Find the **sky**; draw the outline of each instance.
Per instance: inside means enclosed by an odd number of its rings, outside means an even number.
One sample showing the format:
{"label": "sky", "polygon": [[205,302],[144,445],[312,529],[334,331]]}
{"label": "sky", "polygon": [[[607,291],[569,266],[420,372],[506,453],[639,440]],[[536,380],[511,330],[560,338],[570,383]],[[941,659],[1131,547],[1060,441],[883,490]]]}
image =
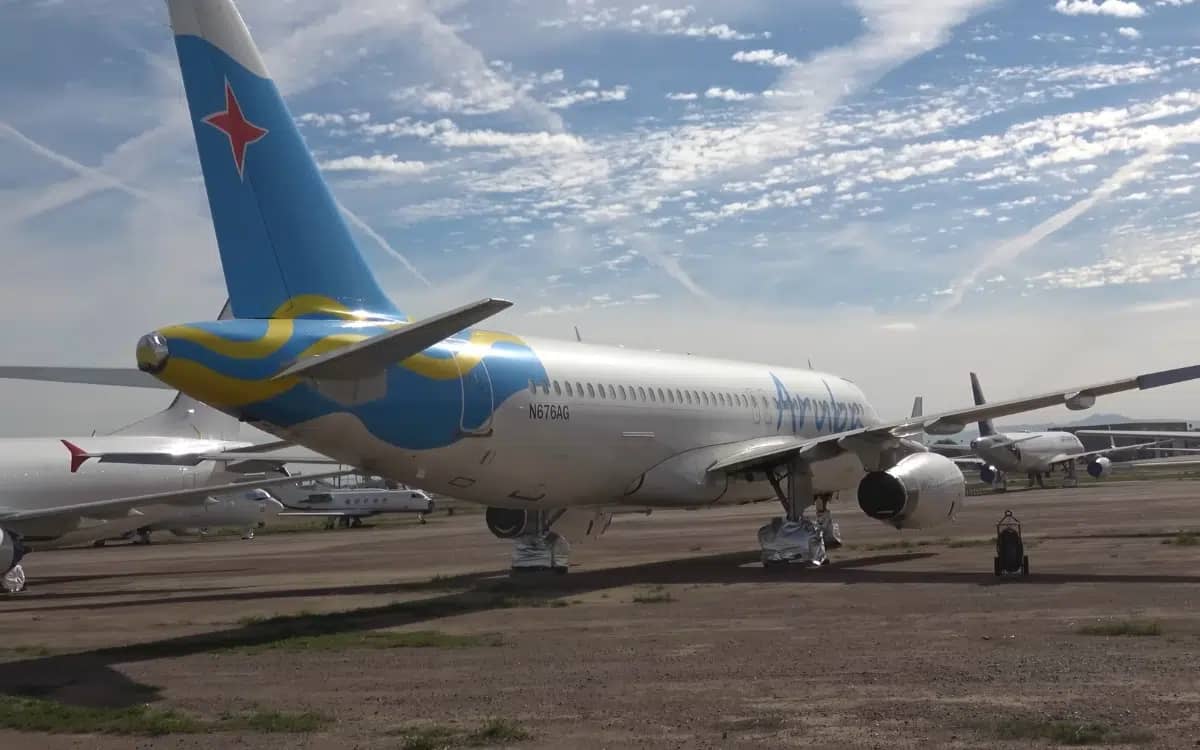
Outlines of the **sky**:
{"label": "sky", "polygon": [[[1200,362],[1200,162],[1200,2],[1189,0],[694,0],[686,3],[599,0],[284,0],[242,4],[246,20],[375,271],[400,308],[419,318],[489,295],[516,302],[494,325],[517,333],[570,337],[578,325],[585,340],[819,368],[856,380],[884,415],[903,415],[918,392],[931,412],[968,402],[967,370],[978,370],[990,398],[1010,397]],[[0,0],[0,291],[0,344],[7,364],[131,366],[136,338],[158,326],[215,317],[225,293],[163,2],[156,0]],[[131,422],[164,402],[162,392],[0,382],[0,435],[85,434]],[[1139,417],[1200,417],[1200,383],[1105,399],[1098,408]],[[1078,417],[1059,408],[1034,415],[1050,421]]]}

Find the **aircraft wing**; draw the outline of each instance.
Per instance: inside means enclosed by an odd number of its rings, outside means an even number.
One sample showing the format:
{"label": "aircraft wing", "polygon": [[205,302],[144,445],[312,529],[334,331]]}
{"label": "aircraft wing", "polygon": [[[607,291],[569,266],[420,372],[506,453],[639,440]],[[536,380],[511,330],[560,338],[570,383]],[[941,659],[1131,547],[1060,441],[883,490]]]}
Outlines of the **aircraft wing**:
{"label": "aircraft wing", "polygon": [[111,517],[141,506],[162,505],[185,505],[201,503],[208,497],[326,477],[337,476],[348,472],[339,471],[307,475],[298,475],[287,477],[278,477],[217,485],[202,486],[185,490],[178,490],[46,508],[0,512],[0,525],[32,521],[62,516]]}
{"label": "aircraft wing", "polygon": [[[382,513],[386,511],[368,510],[356,512],[346,511],[301,511],[294,510],[281,512],[275,515],[289,517],[336,517],[377,515]],[[419,511],[387,511],[388,513],[405,512],[413,513]]]}
{"label": "aircraft wing", "polygon": [[1200,364],[1185,367],[1155,372],[1103,383],[1056,391],[1035,396],[985,404],[924,416],[911,417],[879,425],[808,438],[796,437],[768,437],[751,439],[731,446],[729,455],[715,462],[707,471],[732,473],[778,466],[796,457],[811,461],[821,460],[849,450],[856,453],[867,467],[875,465],[880,451],[899,446],[901,440],[910,439],[923,431],[932,434],[953,434],[962,430],[968,423],[1007,416],[1063,404],[1074,411],[1090,408],[1099,396],[1131,390],[1144,390],[1200,378]]}
{"label": "aircraft wing", "polygon": [[128,387],[149,388],[172,390],[171,387],[149,374],[133,368],[93,368],[71,367],[15,366],[0,367],[0,379],[9,379]]}
{"label": "aircraft wing", "polygon": [[951,457],[947,457],[956,464],[963,465],[976,466],[983,465],[985,462],[980,458],[976,456],[963,456]]}
{"label": "aircraft wing", "polygon": [[1129,450],[1133,450],[1157,446],[1166,441],[1165,439],[1156,441],[1124,446],[1113,446],[1105,448],[1071,454],[1060,454],[1055,456],[1048,461],[1052,464],[1061,463],[1096,456],[1100,456],[1111,453]]}

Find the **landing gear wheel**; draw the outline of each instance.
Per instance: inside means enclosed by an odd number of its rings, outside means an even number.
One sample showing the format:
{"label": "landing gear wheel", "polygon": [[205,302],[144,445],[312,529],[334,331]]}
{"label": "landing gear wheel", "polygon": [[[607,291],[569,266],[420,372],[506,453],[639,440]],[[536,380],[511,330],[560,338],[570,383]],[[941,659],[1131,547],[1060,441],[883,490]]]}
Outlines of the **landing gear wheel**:
{"label": "landing gear wheel", "polygon": [[1003,574],[1001,567],[1000,557],[994,557],[994,575],[997,577],[1001,577]]}
{"label": "landing gear wheel", "polygon": [[1029,558],[1026,554],[1022,559],[1021,574],[1024,577],[1028,577],[1030,573]]}

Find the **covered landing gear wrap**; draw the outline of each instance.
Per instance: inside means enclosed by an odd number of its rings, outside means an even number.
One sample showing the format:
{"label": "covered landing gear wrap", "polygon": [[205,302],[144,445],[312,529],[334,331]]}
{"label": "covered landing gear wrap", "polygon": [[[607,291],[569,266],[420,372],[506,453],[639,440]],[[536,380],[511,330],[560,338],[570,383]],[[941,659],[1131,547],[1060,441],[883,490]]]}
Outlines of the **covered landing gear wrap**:
{"label": "covered landing gear wrap", "polygon": [[[777,517],[758,531],[763,567],[784,564],[799,564],[818,567],[828,562],[826,544],[832,547],[841,545],[839,529],[828,509],[829,496],[816,497],[813,493],[811,474],[807,465],[794,459],[789,465],[785,488],[773,471],[767,474],[786,512],[786,517]],[[817,506],[817,523],[804,518],[803,510],[814,502]]]}
{"label": "covered landing gear wrap", "polygon": [[484,516],[489,529],[495,537],[513,540],[511,570],[513,574],[544,571],[550,571],[561,574],[568,572],[570,545],[563,536],[550,530],[554,523],[564,516],[565,511],[561,509],[550,511],[534,511],[489,507]]}
{"label": "covered landing gear wrap", "polygon": [[1062,482],[1062,488],[1073,488],[1078,487],[1078,483],[1077,468],[1075,462],[1071,461],[1065,466],[1065,473]]}
{"label": "covered landing gear wrap", "polygon": [[26,551],[19,538],[0,528],[0,571],[5,571],[0,578],[0,591],[7,593],[15,593],[21,591],[25,586],[25,574],[20,563]]}
{"label": "covered landing gear wrap", "polygon": [[568,571],[570,546],[566,539],[553,531],[547,530],[543,532],[527,534],[514,538],[511,567],[513,574],[533,572],[548,571],[563,575]]}
{"label": "covered landing gear wrap", "polygon": [[26,577],[22,566],[17,564],[0,578],[0,591],[11,594],[24,590],[26,583]]}

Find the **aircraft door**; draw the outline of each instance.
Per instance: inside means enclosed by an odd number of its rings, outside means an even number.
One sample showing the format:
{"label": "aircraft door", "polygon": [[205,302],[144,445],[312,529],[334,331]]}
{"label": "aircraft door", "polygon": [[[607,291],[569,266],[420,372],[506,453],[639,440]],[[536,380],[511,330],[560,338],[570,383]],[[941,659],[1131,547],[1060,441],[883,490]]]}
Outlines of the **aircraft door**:
{"label": "aircraft door", "polygon": [[460,430],[467,435],[486,435],[491,433],[494,407],[494,392],[482,349],[465,341],[453,354],[458,371],[462,396],[461,403]]}

